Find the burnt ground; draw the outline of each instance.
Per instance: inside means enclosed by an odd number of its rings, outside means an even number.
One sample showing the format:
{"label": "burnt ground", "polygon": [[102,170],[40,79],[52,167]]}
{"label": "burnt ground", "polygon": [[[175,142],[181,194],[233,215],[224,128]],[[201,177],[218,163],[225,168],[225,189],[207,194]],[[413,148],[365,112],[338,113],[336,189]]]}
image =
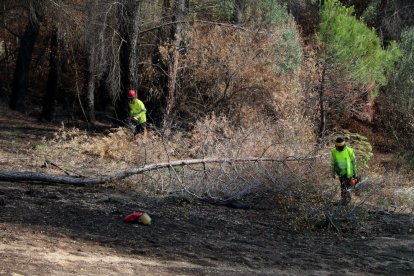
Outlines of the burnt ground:
{"label": "burnt ground", "polygon": [[[295,275],[338,275],[381,274],[414,275],[414,218],[410,215],[374,210],[369,211],[370,232],[359,231],[335,232],[323,228],[300,230],[287,224],[285,215],[275,209],[239,209],[188,200],[184,197],[159,197],[136,193],[123,192],[107,187],[77,187],[61,185],[45,185],[37,183],[20,183],[0,182],[0,275],[67,275],[72,274],[95,275]],[[0,114],[0,149],[4,156],[0,156],[0,167],[11,167],[13,147],[23,147],[51,134],[55,126],[42,124],[22,115],[11,114],[3,105]],[[150,227],[137,224],[125,224],[121,218],[135,210],[147,211],[154,221]],[[20,152],[16,158],[24,158]]]}

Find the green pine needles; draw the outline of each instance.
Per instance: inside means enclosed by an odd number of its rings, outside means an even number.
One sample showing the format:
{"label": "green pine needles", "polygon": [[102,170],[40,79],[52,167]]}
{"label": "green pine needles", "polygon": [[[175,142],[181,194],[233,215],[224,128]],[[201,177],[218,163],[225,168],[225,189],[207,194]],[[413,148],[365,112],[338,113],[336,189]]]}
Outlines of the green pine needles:
{"label": "green pine needles", "polygon": [[357,162],[357,172],[360,172],[365,171],[369,168],[368,163],[368,162],[373,156],[373,151],[372,146],[366,137],[360,134],[356,133],[349,133],[343,136],[348,141],[348,143],[355,151]]}
{"label": "green pine needles", "polygon": [[396,96],[400,98],[402,104],[406,104],[404,107],[410,112],[413,119],[412,124],[414,130],[414,27],[413,27],[403,32],[400,46],[402,54],[402,58],[396,70],[394,77],[395,84],[397,88],[396,91],[397,95]]}
{"label": "green pine needles", "polygon": [[393,133],[399,137],[398,141],[401,146],[402,156],[412,169],[414,169],[414,145],[413,141],[414,133],[414,27],[413,27],[403,32],[400,46],[402,54],[402,58],[395,71],[395,74],[393,80],[392,92],[388,96],[388,101],[392,108],[392,116],[390,116],[390,123],[389,125],[393,131]]}
{"label": "green pine needles", "polygon": [[260,7],[263,12],[262,16],[262,20],[266,25],[271,26],[286,24],[289,22],[290,16],[288,12],[286,7],[280,4],[278,0],[262,0],[260,3]]}
{"label": "green pine needles", "polygon": [[387,73],[392,71],[394,65],[400,56],[400,52],[396,42],[392,41],[386,50],[383,50],[380,38],[376,34],[374,29],[370,29],[362,20],[358,20],[354,15],[354,11],[353,7],[346,7],[336,0],[325,0],[320,12],[321,20],[319,35],[320,39],[325,46],[328,59],[332,62],[340,64],[340,70],[347,76],[359,84],[371,87],[371,96],[377,96],[378,88],[387,84]]}

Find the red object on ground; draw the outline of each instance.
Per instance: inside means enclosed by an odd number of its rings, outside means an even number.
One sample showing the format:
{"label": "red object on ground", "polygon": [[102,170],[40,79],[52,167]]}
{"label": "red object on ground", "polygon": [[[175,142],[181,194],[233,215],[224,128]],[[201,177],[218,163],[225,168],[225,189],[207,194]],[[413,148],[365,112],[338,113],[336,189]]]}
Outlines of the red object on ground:
{"label": "red object on ground", "polygon": [[353,186],[355,186],[357,183],[357,179],[353,178],[349,180],[349,184]]}
{"label": "red object on ground", "polygon": [[123,221],[126,223],[133,222],[135,222],[139,217],[143,215],[143,213],[138,211],[136,211],[124,217]]}

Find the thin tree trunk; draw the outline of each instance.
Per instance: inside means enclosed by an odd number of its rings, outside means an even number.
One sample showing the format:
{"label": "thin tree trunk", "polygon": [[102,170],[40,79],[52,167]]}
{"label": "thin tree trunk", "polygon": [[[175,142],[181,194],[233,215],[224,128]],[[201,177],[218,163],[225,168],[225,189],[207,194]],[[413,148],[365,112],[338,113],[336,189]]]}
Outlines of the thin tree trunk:
{"label": "thin tree trunk", "polygon": [[320,123],[319,134],[319,138],[321,138],[324,136],[326,129],[326,116],[324,104],[325,98],[325,83],[326,65],[326,61],[321,65],[323,66],[320,80],[319,93],[319,97],[320,117]]}
{"label": "thin tree trunk", "polygon": [[[88,125],[93,126],[95,122],[95,86],[96,76],[95,78],[97,72],[96,67],[97,56],[96,49],[96,27],[94,21],[92,22],[86,22],[85,30],[86,36],[85,38],[86,42],[87,61],[87,68],[85,72],[85,82],[84,86],[86,91],[86,118],[88,122]],[[95,8],[93,1],[86,1],[86,8],[87,14],[90,19],[94,18]]]}
{"label": "thin tree trunk", "polygon": [[86,105],[86,114],[88,122],[89,123],[93,125],[95,122],[95,73],[94,75],[95,69],[95,48],[92,46],[90,46],[89,53],[88,61],[87,80],[87,84]]}
{"label": "thin tree trunk", "polygon": [[183,43],[183,29],[184,23],[182,23],[186,18],[186,12],[187,4],[185,0],[175,0],[173,21],[176,22],[173,26],[171,35],[172,41],[168,64],[168,75],[167,90],[165,95],[166,101],[165,113],[162,125],[163,128],[167,128],[170,117],[176,101],[177,84],[178,68],[180,53],[180,49]]}
{"label": "thin tree trunk", "polygon": [[168,121],[169,119],[176,100],[176,88],[178,69],[179,55],[179,51],[174,45],[172,50],[170,54],[170,60],[168,64],[168,80],[167,89],[168,87],[167,94],[164,96],[166,97],[166,101],[165,114],[162,127],[167,129]]}
{"label": "thin tree trunk", "polygon": [[[10,55],[9,50],[8,44],[8,40],[3,29],[4,41],[4,56],[3,61],[4,61],[6,65],[4,66],[5,70],[5,78],[7,85],[9,82],[10,75],[9,72],[9,66],[7,65],[9,60]],[[2,18],[2,22],[4,26],[7,26],[6,19],[6,3],[4,3],[3,6]],[[1,87],[0,89],[2,89]]]}
{"label": "thin tree trunk", "polygon": [[139,50],[138,46],[140,27],[140,13],[138,0],[133,2],[135,3],[131,5],[132,12],[131,15],[131,23],[130,46],[131,44],[129,64],[130,82],[131,88],[138,90],[138,84],[139,86],[138,75],[138,62],[139,54],[138,50]]}
{"label": "thin tree trunk", "polygon": [[161,21],[157,33],[155,40],[156,46],[155,50],[153,54],[152,61],[154,65],[157,70],[157,76],[155,80],[157,86],[160,90],[162,92],[162,96],[158,98],[153,97],[149,102],[149,106],[153,113],[152,118],[154,123],[159,126],[163,125],[166,103],[166,99],[165,95],[168,95],[168,89],[167,85],[168,81],[167,77],[168,67],[160,51],[161,49],[168,40],[169,36],[167,30],[169,27],[166,25],[168,24],[167,19],[171,15],[170,8],[170,0],[164,0],[161,13]]}
{"label": "thin tree trunk", "polygon": [[130,73],[129,72],[130,47],[129,26],[129,14],[123,4],[119,13],[120,21],[119,31],[123,40],[120,50],[120,75],[121,73],[120,82],[120,97],[116,104],[116,111],[118,119],[122,120],[126,120],[128,117],[128,110],[127,91],[131,86],[129,77]]}
{"label": "thin tree trunk", "polygon": [[243,20],[244,15],[244,11],[246,3],[244,2],[247,0],[235,0],[234,7],[234,23],[238,25],[242,24],[244,19]]}
{"label": "thin tree trunk", "polygon": [[50,41],[50,55],[49,60],[50,66],[48,79],[46,88],[46,92],[44,98],[42,112],[40,118],[49,121],[53,119],[55,100],[57,92],[58,74],[58,42],[57,27],[53,26]]}

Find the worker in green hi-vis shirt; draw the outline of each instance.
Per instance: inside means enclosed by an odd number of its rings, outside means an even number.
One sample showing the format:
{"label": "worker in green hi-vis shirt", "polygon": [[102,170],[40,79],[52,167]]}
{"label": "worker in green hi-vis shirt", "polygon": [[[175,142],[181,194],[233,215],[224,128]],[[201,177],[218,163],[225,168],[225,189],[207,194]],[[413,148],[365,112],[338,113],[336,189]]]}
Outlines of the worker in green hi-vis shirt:
{"label": "worker in green hi-vis shirt", "polygon": [[146,110],[145,106],[143,102],[137,98],[137,93],[136,91],[132,89],[128,91],[129,107],[130,114],[131,118],[131,128],[132,126],[134,136],[139,133],[143,133],[144,137],[148,136],[147,135],[146,118]]}
{"label": "worker in green hi-vis shirt", "polygon": [[334,178],[338,175],[339,176],[341,191],[341,205],[347,205],[351,200],[351,193],[348,189],[353,181],[358,178],[356,170],[356,160],[354,150],[350,147],[345,144],[344,138],[338,137],[335,141],[335,147],[331,151],[332,178]]}

